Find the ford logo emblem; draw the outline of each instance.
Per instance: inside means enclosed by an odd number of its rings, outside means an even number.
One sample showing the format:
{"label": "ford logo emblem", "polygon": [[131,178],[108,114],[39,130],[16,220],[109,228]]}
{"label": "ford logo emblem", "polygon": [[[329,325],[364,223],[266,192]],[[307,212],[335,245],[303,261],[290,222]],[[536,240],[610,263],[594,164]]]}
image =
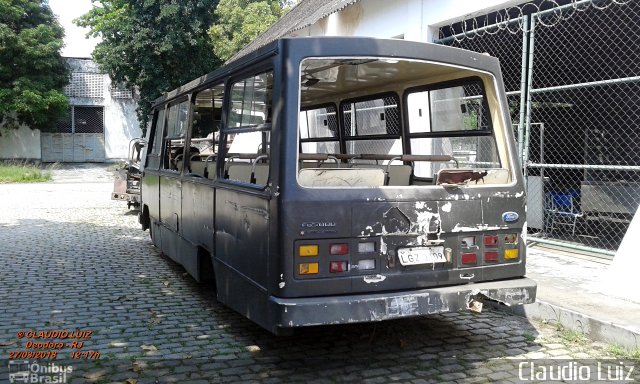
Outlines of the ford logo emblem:
{"label": "ford logo emblem", "polygon": [[519,217],[518,213],[514,212],[504,212],[502,215],[502,220],[505,222],[514,222],[518,220],[519,218]]}

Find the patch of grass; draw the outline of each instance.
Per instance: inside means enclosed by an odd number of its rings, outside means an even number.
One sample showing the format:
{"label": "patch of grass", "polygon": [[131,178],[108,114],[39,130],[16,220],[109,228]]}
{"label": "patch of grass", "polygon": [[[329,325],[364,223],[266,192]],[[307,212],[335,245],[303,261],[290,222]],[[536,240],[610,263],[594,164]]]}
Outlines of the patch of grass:
{"label": "patch of grass", "polygon": [[585,334],[579,331],[564,328],[563,326],[558,329],[558,334],[560,338],[564,341],[568,343],[582,345],[586,345],[589,341]]}
{"label": "patch of grass", "polygon": [[27,163],[14,163],[7,162],[3,163],[0,163],[0,183],[25,183],[44,182],[51,181],[52,178],[50,169],[43,169],[35,165]]}
{"label": "patch of grass", "polygon": [[529,342],[530,343],[535,341],[536,337],[530,333],[526,332],[524,332],[522,336],[524,337],[525,341]]}
{"label": "patch of grass", "polygon": [[636,360],[640,360],[640,348],[632,349],[631,350],[619,345],[610,345],[606,350],[607,353],[617,358]]}

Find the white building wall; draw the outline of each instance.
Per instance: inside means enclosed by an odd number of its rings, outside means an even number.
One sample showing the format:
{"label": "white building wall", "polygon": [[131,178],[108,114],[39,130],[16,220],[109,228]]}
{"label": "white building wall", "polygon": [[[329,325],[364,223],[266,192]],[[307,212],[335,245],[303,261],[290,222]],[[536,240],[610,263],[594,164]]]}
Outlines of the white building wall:
{"label": "white building wall", "polygon": [[[142,132],[139,126],[136,113],[137,104],[133,98],[118,98],[112,91],[110,78],[106,75],[100,73],[97,64],[90,60],[70,58],[66,59],[73,73],[80,74],[90,74],[92,77],[79,77],[80,84],[75,84],[76,93],[83,94],[83,97],[69,96],[71,106],[102,106],[104,110],[104,153],[106,161],[114,161],[128,158],[130,140],[141,136]],[[42,161],[42,147],[41,134],[39,130],[32,130],[24,125],[17,130],[0,127],[0,159],[24,159]],[[84,81],[93,82],[102,86],[95,95],[91,90],[91,86],[82,83]],[[74,94],[74,84],[70,84],[66,90],[67,94]],[[81,90],[77,91],[78,86]]]}
{"label": "white building wall", "polygon": [[[108,75],[101,73],[103,88],[100,97],[70,97],[70,104],[77,106],[100,106],[104,107],[104,121],[105,157],[106,161],[114,161],[127,158],[129,151],[129,142],[134,138],[141,137],[142,133],[137,118],[136,112],[137,104],[133,98],[117,98],[112,91],[112,82]],[[68,59],[72,71],[99,74],[99,69],[96,63],[90,60],[76,59]]]}
{"label": "white building wall", "polygon": [[134,138],[141,137],[142,131],[138,122],[136,113],[137,103],[132,99],[117,99],[112,97],[111,91],[111,80],[105,74],[105,94],[104,101],[105,145],[105,156],[107,160],[124,159],[128,158],[129,146],[129,142]]}
{"label": "white building wall", "polygon": [[383,38],[394,37],[404,34],[407,11],[407,1],[402,1],[392,2],[385,0],[361,0],[347,7],[341,11],[337,12],[318,22],[324,30],[324,35],[333,36],[367,36]]}
{"label": "white building wall", "polygon": [[293,36],[367,36],[381,38],[396,38],[401,37],[407,40],[430,42],[436,39],[439,27],[446,24],[517,4],[522,3],[522,0],[450,0],[446,1],[440,0],[359,0],[359,1],[325,18],[321,19],[314,24],[291,34]]}
{"label": "white building wall", "polygon": [[41,151],[40,130],[33,130],[23,125],[17,129],[0,128],[0,159],[14,159],[39,161],[41,158]]}

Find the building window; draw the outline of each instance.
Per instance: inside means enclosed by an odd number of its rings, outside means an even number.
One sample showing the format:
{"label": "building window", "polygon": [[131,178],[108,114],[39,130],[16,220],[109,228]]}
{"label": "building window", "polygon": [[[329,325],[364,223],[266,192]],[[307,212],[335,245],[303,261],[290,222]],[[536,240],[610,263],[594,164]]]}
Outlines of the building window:
{"label": "building window", "polygon": [[104,107],[86,107],[74,106],[74,133],[104,133]]}
{"label": "building window", "polygon": [[72,106],[69,114],[66,119],[58,121],[56,125],[56,133],[104,133],[104,107],[100,106]]}

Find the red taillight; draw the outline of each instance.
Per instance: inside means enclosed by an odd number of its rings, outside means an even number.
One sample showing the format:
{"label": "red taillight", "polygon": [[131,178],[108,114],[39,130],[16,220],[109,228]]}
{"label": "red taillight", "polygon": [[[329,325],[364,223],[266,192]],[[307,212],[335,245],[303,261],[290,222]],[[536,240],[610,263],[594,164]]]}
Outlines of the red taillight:
{"label": "red taillight", "polygon": [[348,264],[347,261],[331,261],[330,264],[330,272],[333,273],[346,272],[348,268]]}
{"label": "red taillight", "polygon": [[498,252],[494,251],[488,251],[490,252],[485,252],[484,257],[485,262],[498,262]]}
{"label": "red taillight", "polygon": [[484,238],[484,245],[487,246],[497,246],[498,244],[498,236],[496,235],[485,235]]}
{"label": "red taillight", "polygon": [[331,244],[330,247],[330,254],[333,255],[345,255],[349,253],[349,248],[348,244]]}
{"label": "red taillight", "polygon": [[461,263],[464,264],[477,264],[477,257],[476,253],[463,253],[461,256]]}

